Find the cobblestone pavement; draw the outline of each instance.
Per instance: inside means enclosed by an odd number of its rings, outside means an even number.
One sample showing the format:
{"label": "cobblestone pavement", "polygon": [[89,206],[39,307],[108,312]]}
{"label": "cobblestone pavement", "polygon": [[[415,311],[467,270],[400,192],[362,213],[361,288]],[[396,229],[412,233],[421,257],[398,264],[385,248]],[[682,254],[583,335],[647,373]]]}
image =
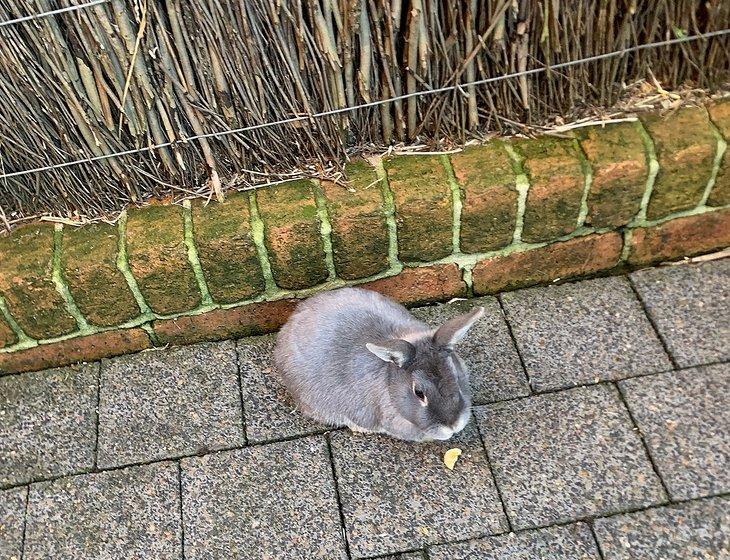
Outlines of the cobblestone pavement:
{"label": "cobblestone pavement", "polygon": [[[271,372],[272,336],[152,351],[80,367],[0,377],[0,559],[66,559],[225,559],[398,558],[406,560],[511,559],[730,559],[730,259],[706,263],[651,269],[630,275],[520,291],[480,300],[488,311],[461,350],[471,367],[475,399],[474,420],[451,441],[418,445],[316,425],[293,412]],[[438,322],[477,302],[461,301],[414,311],[424,320]],[[441,456],[452,446],[464,450],[453,472],[444,467]]]}

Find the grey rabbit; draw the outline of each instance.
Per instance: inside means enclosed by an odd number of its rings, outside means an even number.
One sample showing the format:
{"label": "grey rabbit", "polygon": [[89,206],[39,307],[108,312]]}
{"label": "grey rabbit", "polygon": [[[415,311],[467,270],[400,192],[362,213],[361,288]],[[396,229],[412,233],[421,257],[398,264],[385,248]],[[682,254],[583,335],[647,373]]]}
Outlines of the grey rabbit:
{"label": "grey rabbit", "polygon": [[348,427],[354,431],[383,433],[399,439],[414,441],[446,440],[464,428],[470,417],[471,402],[467,368],[453,348],[484,313],[483,307],[477,307],[433,329],[410,314],[406,308],[379,293],[359,288],[343,288],[314,296],[300,303],[278,335],[274,353],[276,367],[283,383],[302,413],[324,424]]}

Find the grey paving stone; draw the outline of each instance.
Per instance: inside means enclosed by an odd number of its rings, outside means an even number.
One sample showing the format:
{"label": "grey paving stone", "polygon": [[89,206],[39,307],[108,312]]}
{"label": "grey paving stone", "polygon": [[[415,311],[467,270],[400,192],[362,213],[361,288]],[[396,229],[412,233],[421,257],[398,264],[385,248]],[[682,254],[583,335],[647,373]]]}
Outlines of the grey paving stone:
{"label": "grey paving stone", "polygon": [[[477,537],[507,531],[507,524],[475,426],[472,421],[466,429],[447,442],[417,444],[395,440],[384,436],[354,434],[344,431],[330,434],[339,490],[352,555],[356,557],[380,555],[419,548],[427,544]],[[453,471],[447,470],[442,461],[443,454],[452,447],[459,447],[463,452]]]}
{"label": "grey paving stone", "polygon": [[179,515],[179,486],[177,465],[169,462],[59,479],[52,482],[35,484],[30,488],[24,560],[127,560],[179,560],[182,556],[182,536]]}
{"label": "grey paving stone", "polygon": [[724,497],[669,506],[603,519],[596,519],[594,527],[605,560],[645,560],[649,559],[672,560],[725,560],[730,558],[730,498]]}
{"label": "grey paving stone", "polygon": [[681,367],[685,367],[720,361],[730,361],[730,289],[730,258],[697,265],[683,265],[644,270],[632,274],[631,278],[658,330],[676,361]]}
{"label": "grey paving stone", "polygon": [[102,468],[161,459],[229,447],[244,445],[243,427],[235,350],[233,341],[140,353],[103,362],[101,369],[100,410],[98,462]]}
{"label": "grey paving stone", "polygon": [[473,394],[473,403],[480,404],[528,395],[530,391],[527,379],[505,321],[503,313],[496,298],[488,297],[413,309],[413,314],[420,319],[434,326],[438,325],[459,314],[464,313],[478,305],[485,306],[485,314],[458,346],[458,352],[470,368],[470,378]]}
{"label": "grey paving stone", "polygon": [[96,413],[98,377],[98,366],[91,365],[78,368],[66,368],[28,373],[0,378],[0,485],[6,486],[56,476],[89,470],[93,467],[96,432]]}
{"label": "grey paving stone", "polygon": [[334,482],[326,442],[323,437],[311,437],[182,460],[183,510],[186,560],[239,559],[344,559],[346,555],[339,515]]}
{"label": "grey paving stone", "polygon": [[405,553],[376,557],[380,560],[425,560],[426,558],[422,552],[408,552],[410,553]]}
{"label": "grey paving stone", "polygon": [[487,560],[528,560],[539,559],[562,560],[597,560],[601,559],[589,527],[584,522],[570,525],[513,533],[461,543],[433,547],[429,549],[429,560],[470,560],[474,559]]}
{"label": "grey paving stone", "polygon": [[659,503],[665,500],[664,492],[615,387],[608,385],[597,385],[478,407],[475,412],[496,479],[514,528],[522,529],[570,521],[588,516],[609,514]]}
{"label": "grey paving stone", "polygon": [[27,488],[17,488],[0,492],[0,558],[8,560],[20,560],[21,556],[23,529]]}
{"label": "grey paving stone", "polygon": [[687,499],[730,492],[730,364],[714,365],[624,381],[620,385],[633,416],[643,434],[651,455],[673,499]]}
{"label": "grey paving stone", "polygon": [[328,428],[311,420],[294,409],[294,405],[276,375],[272,354],[275,341],[274,335],[241,339],[237,343],[247,438],[250,442],[255,443],[311,434],[324,431]]}
{"label": "grey paving stone", "polygon": [[612,277],[584,281],[572,284],[529,289],[505,294],[501,296],[530,380],[535,390],[539,391],[563,388],[605,380],[613,380],[636,375],[671,370],[671,363],[626,278]]}

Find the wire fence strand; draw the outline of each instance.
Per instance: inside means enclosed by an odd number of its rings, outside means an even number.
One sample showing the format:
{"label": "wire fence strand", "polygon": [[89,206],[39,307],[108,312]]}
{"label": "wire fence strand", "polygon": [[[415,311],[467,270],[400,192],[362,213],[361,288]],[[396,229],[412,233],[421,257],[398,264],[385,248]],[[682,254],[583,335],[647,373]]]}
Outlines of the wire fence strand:
{"label": "wire fence strand", "polygon": [[86,3],[53,10],[4,21],[0,21],[0,27],[2,27],[10,25],[29,21],[63,13],[75,11],[101,4],[109,2],[111,0],[93,0],[93,1]]}
{"label": "wire fence strand", "polygon": [[[511,73],[503,75],[431,89],[424,90],[336,109],[261,123],[233,129],[194,135],[173,141],[160,143],[144,147],[104,154],[88,158],[74,160],[63,163],[0,174],[0,179],[5,179],[70,167],[118,157],[150,152],[169,147],[180,146],[192,141],[223,137],[255,130],[327,117],[379,106],[404,100],[453,91],[462,91],[466,88],[479,86],[505,80],[534,75],[577,65],[625,55],[633,52],[722,36],[730,33],[730,28],[711,32],[644,44],[553,65]],[[101,3],[109,0],[99,0],[93,3]]]}

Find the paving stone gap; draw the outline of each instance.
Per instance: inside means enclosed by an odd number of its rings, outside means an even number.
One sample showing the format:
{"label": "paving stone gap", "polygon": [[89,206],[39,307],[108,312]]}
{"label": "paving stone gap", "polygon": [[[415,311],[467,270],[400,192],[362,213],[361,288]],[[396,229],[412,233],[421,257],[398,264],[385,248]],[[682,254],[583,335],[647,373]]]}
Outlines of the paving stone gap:
{"label": "paving stone gap", "polygon": [[231,341],[182,347],[166,351],[153,351],[118,358],[102,363],[100,385],[98,463],[101,468],[106,468],[169,458],[244,445],[243,424],[238,387],[235,344]]}
{"label": "paving stone gap", "polygon": [[730,364],[724,363],[622,381],[619,385],[629,408],[643,435],[657,468],[673,499],[684,500],[722,494],[730,492]]}
{"label": "paving stone gap", "polygon": [[552,390],[590,383],[670,370],[672,365],[626,278],[611,277],[507,293],[500,296],[533,387],[537,391]]}
{"label": "paving stone gap", "polygon": [[695,266],[680,266],[639,271],[631,275],[631,279],[666,345],[679,366],[686,367],[730,360],[730,312],[730,295],[727,288],[730,284],[730,259],[724,259]]}
{"label": "paving stone gap", "polygon": [[477,407],[475,414],[508,515],[515,530],[539,527],[664,503],[667,498],[615,387],[603,384]]}
{"label": "paving stone gap", "polygon": [[585,522],[542,529],[532,530],[474,540],[456,544],[435,546],[429,549],[429,560],[467,560],[475,558],[486,560],[505,560],[543,558],[554,560],[602,560],[589,526]]}
{"label": "paving stone gap", "polygon": [[726,558],[730,551],[730,497],[720,497],[707,500],[701,500],[663,507],[596,520],[595,531],[603,553],[604,560],[642,560],[648,558],[660,558],[668,560],[685,560],[689,558]]}
{"label": "paving stone gap", "polygon": [[94,450],[96,439],[96,414],[99,367],[97,363],[73,368],[56,369],[0,378],[0,487],[26,483],[36,480],[60,476],[91,470],[94,465]]}
{"label": "paving stone gap", "polygon": [[182,461],[183,515],[185,530],[185,559],[194,560],[206,558],[300,558],[347,559],[326,442],[322,436],[317,436],[234,451],[221,452]]}
{"label": "paving stone gap", "polygon": [[174,463],[165,462],[156,464],[72,477],[31,485],[29,498],[23,558],[31,560],[51,558],[82,560],[95,560],[101,558],[146,558],[160,560],[178,560],[182,557],[181,522],[178,515],[179,490],[177,467]]}

